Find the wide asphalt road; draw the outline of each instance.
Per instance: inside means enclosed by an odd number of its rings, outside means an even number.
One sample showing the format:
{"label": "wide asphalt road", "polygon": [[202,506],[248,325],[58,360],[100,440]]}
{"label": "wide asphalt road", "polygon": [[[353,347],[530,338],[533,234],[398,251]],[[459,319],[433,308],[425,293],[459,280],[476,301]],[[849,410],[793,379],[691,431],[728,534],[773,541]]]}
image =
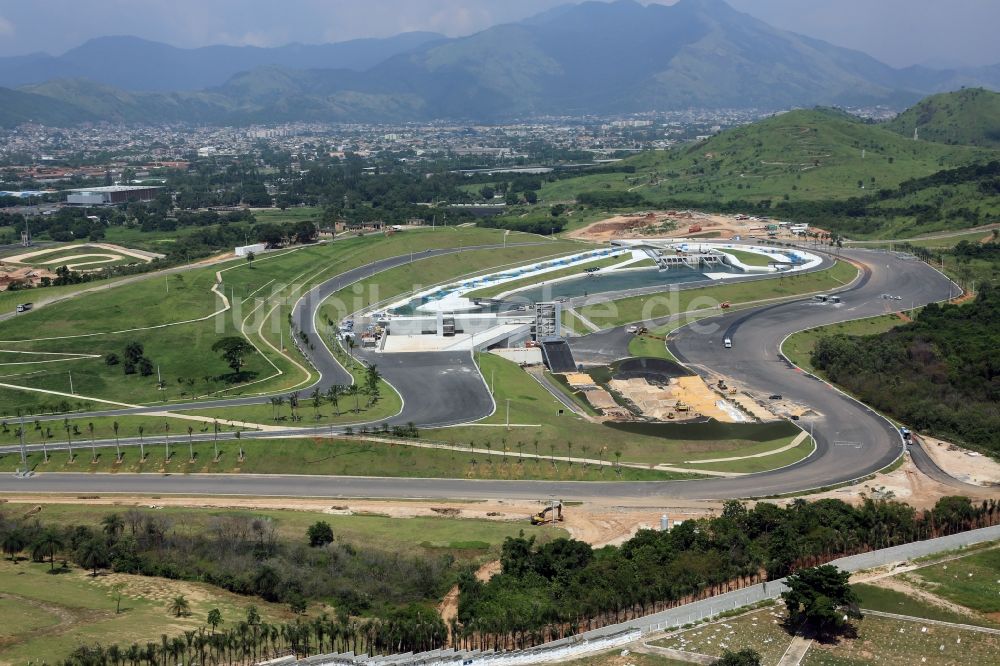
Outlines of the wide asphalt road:
{"label": "wide asphalt road", "polygon": [[[879,252],[855,251],[843,253],[866,266],[863,277],[842,292],[842,305],[816,304],[811,299],[718,316],[681,329],[670,343],[674,353],[702,373],[712,369],[757,390],[781,393],[787,398],[812,407],[817,415],[811,419],[819,446],[815,456],[780,470],[736,478],[673,482],[617,482],[475,481],[456,479],[421,479],[271,475],[230,475],[44,474],[30,479],[0,478],[0,492],[130,493],[338,497],[533,498],[552,496],[568,499],[671,497],[697,499],[759,496],[808,489],[861,477],[885,466],[895,458],[903,444],[892,426],[861,404],[791,367],[777,356],[780,343],[788,334],[806,328],[874,315],[948,298],[956,292],[953,284],[926,264]],[[423,399],[431,424],[473,419],[489,413],[484,399],[456,395],[466,387],[477,385],[475,392],[485,392],[485,383],[471,364],[467,371],[451,372],[418,355],[389,355],[380,357],[386,375],[421,391],[401,391],[406,402]],[[448,382],[449,392],[437,393],[433,381]],[[722,339],[728,335],[733,341],[733,349],[722,349]],[[883,300],[881,293],[900,295],[902,300]],[[464,419],[457,410],[473,410]]]}

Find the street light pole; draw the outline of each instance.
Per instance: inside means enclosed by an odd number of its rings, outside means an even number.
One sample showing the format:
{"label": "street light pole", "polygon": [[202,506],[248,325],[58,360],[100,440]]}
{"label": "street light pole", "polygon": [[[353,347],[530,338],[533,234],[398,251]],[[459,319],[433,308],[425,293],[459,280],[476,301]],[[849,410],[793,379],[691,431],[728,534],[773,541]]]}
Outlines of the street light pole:
{"label": "street light pole", "polygon": [[509,397],[506,401],[506,428],[509,432],[510,428],[510,401]]}
{"label": "street light pole", "polygon": [[69,382],[70,388],[70,393],[74,395],[75,395],[75,393],[73,385],[72,375],[71,371],[68,371]]}
{"label": "street light pole", "polygon": [[20,443],[20,450],[21,462],[24,467],[24,471],[27,472],[26,450],[24,436],[24,420],[22,415],[20,419],[19,435]]}

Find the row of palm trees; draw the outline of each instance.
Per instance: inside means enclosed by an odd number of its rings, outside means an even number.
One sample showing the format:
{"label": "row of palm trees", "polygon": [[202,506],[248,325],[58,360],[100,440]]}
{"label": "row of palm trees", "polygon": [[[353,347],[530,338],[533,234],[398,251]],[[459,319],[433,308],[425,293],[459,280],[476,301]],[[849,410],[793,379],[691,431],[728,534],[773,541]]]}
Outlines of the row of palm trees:
{"label": "row of palm trees", "polygon": [[[340,409],[340,399],[345,398],[353,398],[354,404],[354,413],[359,413],[361,409],[360,398],[366,395],[366,406],[371,406],[379,400],[381,375],[375,365],[367,366],[363,385],[359,384],[343,385],[338,384],[332,385],[322,392],[318,387],[308,396],[313,407],[315,417],[319,419],[319,409],[325,402],[330,404],[336,411],[338,418],[342,413]],[[272,420],[277,421],[280,417],[281,408],[288,404],[292,421],[302,420],[299,411],[303,398],[297,391],[285,396],[277,396],[269,398],[272,409]]]}
{"label": "row of palm trees", "polygon": [[[77,424],[72,424],[68,419],[64,419],[63,425],[66,435],[66,441],[69,458],[71,462],[75,459],[73,447],[73,436],[82,434]],[[115,445],[115,462],[121,464],[123,457],[120,440],[120,431],[121,427],[118,421],[113,421],[112,426]],[[95,427],[93,422],[88,422],[86,426],[92,452],[91,462],[96,463],[98,459],[97,446],[95,438]],[[146,444],[145,438],[146,428],[144,424],[139,424],[136,429],[140,451],[140,461],[144,462],[146,458],[145,448]],[[166,420],[163,425],[165,452],[165,460],[169,461],[171,456],[170,449],[170,423]],[[194,452],[193,427],[189,425],[186,430],[189,447],[189,462],[194,462],[195,458]],[[214,421],[212,427],[214,431],[214,460],[218,461],[219,457],[218,446],[218,436],[221,431],[221,427],[218,421]],[[49,461],[49,453],[44,432],[41,440],[44,463]],[[15,427],[15,436],[21,437],[25,434],[22,426]],[[40,423],[36,421],[36,430],[41,430]],[[202,431],[207,431],[208,425]]]}
{"label": "row of palm trees", "polygon": [[[447,634],[444,624],[433,610],[425,610],[383,618],[356,619],[343,615],[333,618],[326,614],[310,619],[298,618],[288,623],[269,623],[262,620],[256,608],[250,605],[244,617],[228,629],[218,630],[224,621],[218,608],[211,610],[206,617],[206,625],[173,637],[161,633],[160,642],[134,643],[125,647],[114,644],[108,646],[96,645],[79,647],[63,662],[63,666],[136,666],[197,665],[206,666],[248,664],[290,655],[300,658],[312,655],[348,652],[374,654],[386,654],[411,651],[419,652],[442,648],[446,643]],[[170,604],[171,613],[182,615],[186,611],[187,601],[177,597]]]}

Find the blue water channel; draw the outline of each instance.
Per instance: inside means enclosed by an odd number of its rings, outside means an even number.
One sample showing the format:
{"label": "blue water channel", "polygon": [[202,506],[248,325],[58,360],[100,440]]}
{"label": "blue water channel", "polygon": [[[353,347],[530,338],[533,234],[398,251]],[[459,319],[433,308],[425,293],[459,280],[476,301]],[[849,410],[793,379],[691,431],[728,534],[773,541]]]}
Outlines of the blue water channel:
{"label": "blue water channel", "polygon": [[[534,287],[509,295],[506,299],[522,302],[536,303],[561,298],[570,298],[583,297],[601,293],[644,288],[711,280],[703,272],[685,267],[673,267],[666,270],[650,269],[623,271],[581,277],[538,287]],[[711,273],[743,273],[725,265],[712,266]]]}
{"label": "blue water channel", "polygon": [[[492,312],[511,309],[517,305],[549,301],[559,298],[574,298],[609,292],[671,285],[711,280],[701,271],[685,267],[673,267],[667,270],[649,269],[617,271],[606,274],[587,275],[539,287],[531,287],[506,296],[504,304],[484,305],[477,312]],[[417,308],[426,303],[438,300],[456,289],[452,286],[413,300],[403,306],[393,309],[393,313],[399,315],[417,315]],[[726,265],[712,266],[712,273],[743,273]],[[538,276],[541,281],[545,276]]]}

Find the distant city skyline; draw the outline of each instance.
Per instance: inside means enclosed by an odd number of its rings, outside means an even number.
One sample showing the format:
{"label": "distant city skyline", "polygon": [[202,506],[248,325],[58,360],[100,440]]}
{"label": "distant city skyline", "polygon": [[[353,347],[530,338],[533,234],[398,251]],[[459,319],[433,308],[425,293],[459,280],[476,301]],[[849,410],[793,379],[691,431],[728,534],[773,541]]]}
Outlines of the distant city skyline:
{"label": "distant city skyline", "polygon": [[[218,44],[276,46],[292,43],[324,43],[367,37],[384,37],[407,31],[426,30],[453,36],[467,35],[500,23],[515,21],[569,2],[565,0],[283,0],[279,3],[256,0],[87,0],[33,0],[0,0],[0,55],[6,56],[42,52],[57,55],[98,36],[131,35],[187,48]],[[1000,24],[1000,3],[989,0],[951,0],[947,3],[915,0],[727,0],[730,5],[777,27],[860,50],[898,68],[918,64],[940,67],[1000,64],[1000,40],[995,39],[996,26]],[[674,4],[675,0],[644,0],[644,4]]]}

